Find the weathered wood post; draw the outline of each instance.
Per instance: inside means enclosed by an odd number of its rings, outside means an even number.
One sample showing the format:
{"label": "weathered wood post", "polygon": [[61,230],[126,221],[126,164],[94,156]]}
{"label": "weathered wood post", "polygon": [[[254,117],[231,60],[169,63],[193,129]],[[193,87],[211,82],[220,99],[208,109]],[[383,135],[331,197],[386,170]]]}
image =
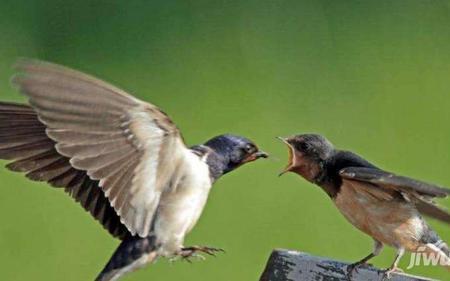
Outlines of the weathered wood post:
{"label": "weathered wood post", "polygon": [[[277,249],[272,252],[265,269],[259,281],[348,281],[346,268],[350,264],[325,258],[310,255],[306,253],[279,249]],[[381,281],[383,277],[383,271],[371,266],[365,266],[360,268],[352,275],[352,280],[357,281]],[[389,281],[436,281],[432,279],[404,274],[393,274]]]}

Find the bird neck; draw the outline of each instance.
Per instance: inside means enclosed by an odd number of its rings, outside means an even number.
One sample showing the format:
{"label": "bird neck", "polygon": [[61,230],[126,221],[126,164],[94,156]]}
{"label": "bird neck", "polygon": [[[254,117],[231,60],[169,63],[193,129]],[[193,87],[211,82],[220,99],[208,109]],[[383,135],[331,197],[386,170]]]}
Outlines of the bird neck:
{"label": "bird neck", "polygon": [[347,151],[340,150],[336,150],[331,157],[326,160],[322,163],[323,168],[321,170],[320,176],[317,178],[315,183],[321,187],[330,197],[334,198],[340,190],[342,183],[342,179],[338,172],[347,167],[366,167],[377,168],[375,166],[354,153]]}
{"label": "bird neck", "polygon": [[203,145],[198,145],[191,147],[191,150],[202,159],[208,166],[211,180],[214,182],[220,178],[223,175],[229,172],[233,169],[230,164],[230,159],[224,155],[215,151],[211,148],[207,146]]}
{"label": "bird neck", "polygon": [[320,173],[314,178],[313,182],[320,187],[327,193],[330,198],[334,198],[337,194],[339,191],[341,183],[340,177],[335,173],[332,161],[324,161],[320,163]]}
{"label": "bird neck", "polygon": [[317,184],[321,189],[325,191],[330,198],[335,198],[339,191],[339,186],[337,186],[331,182],[325,181],[327,182],[320,183],[322,184]]}

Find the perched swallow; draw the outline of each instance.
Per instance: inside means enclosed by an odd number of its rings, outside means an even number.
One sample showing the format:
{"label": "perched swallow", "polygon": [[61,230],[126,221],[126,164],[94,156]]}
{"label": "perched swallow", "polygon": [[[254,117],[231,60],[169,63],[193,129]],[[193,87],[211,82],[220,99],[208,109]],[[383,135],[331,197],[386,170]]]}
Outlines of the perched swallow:
{"label": "perched swallow", "polygon": [[54,64],[31,60],[23,60],[17,64],[18,73],[12,81],[28,99],[30,105],[0,102],[0,159],[15,160],[6,166],[12,171],[25,172],[27,177],[36,181],[45,181],[55,187],[61,187],[109,231],[111,235],[122,240],[120,245],[96,280],[101,281],[116,280],[124,274],[154,261],[159,257],[180,257],[188,258],[198,252],[212,254],[219,249],[197,246],[184,248],[183,243],[185,236],[194,226],[202,213],[212,184],[223,175],[246,163],[269,156],[246,138],[229,134],[217,136],[201,145],[186,147],[179,130],[167,115],[154,105],[144,102],[113,86],[88,75]]}
{"label": "perched swallow", "polygon": [[431,199],[438,197],[444,198],[450,194],[450,190],[409,178],[393,174],[380,169],[352,152],[335,149],[329,141],[320,135],[312,134],[305,134],[286,138],[279,138],[289,147],[289,163],[282,173],[291,172],[297,173],[308,181],[321,187],[329,196],[346,219],[356,227],[374,239],[374,251],[361,260],[348,267],[349,277],[355,269],[380,253],[384,244],[397,248],[397,255],[391,267],[386,270],[385,277],[390,278],[391,273],[399,270],[398,263],[405,251],[417,252],[422,249],[426,252],[437,256],[450,272],[450,256],[448,247],[430,227],[420,215],[423,214],[450,224],[450,214],[436,205]]}

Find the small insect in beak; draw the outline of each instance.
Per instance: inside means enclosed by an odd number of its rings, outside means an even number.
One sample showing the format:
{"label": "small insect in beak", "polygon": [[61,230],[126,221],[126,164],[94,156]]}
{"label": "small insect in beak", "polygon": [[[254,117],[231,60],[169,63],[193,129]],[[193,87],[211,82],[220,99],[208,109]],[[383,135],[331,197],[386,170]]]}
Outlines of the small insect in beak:
{"label": "small insect in beak", "polygon": [[268,155],[267,153],[262,151],[259,151],[254,154],[256,158],[267,158],[269,157],[269,153]]}
{"label": "small insect in beak", "polygon": [[269,156],[266,152],[260,151],[258,151],[248,156],[243,162],[244,163],[246,163],[254,161],[260,158],[268,158]]}

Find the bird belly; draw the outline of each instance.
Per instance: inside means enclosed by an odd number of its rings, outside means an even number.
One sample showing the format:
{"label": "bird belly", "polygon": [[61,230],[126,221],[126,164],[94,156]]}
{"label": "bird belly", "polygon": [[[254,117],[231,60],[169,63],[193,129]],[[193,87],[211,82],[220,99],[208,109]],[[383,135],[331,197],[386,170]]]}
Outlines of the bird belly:
{"label": "bird belly", "polygon": [[425,229],[425,224],[420,215],[413,204],[393,198],[389,200],[379,198],[367,192],[362,188],[354,186],[361,183],[345,184],[335,198],[334,202],[340,211],[348,221],[360,230],[377,240],[388,245],[398,248],[404,248],[410,251],[415,251],[420,245],[420,239]]}
{"label": "bird belly", "polygon": [[198,157],[194,155],[192,161],[183,172],[176,186],[167,189],[167,192],[163,193],[156,214],[153,230],[154,235],[157,237],[157,244],[160,245],[160,254],[164,256],[172,256],[179,252],[183,244],[185,235],[192,230],[199,218],[203,210],[207,200],[210,188],[212,184],[210,179],[208,166],[203,162],[195,161]]}

